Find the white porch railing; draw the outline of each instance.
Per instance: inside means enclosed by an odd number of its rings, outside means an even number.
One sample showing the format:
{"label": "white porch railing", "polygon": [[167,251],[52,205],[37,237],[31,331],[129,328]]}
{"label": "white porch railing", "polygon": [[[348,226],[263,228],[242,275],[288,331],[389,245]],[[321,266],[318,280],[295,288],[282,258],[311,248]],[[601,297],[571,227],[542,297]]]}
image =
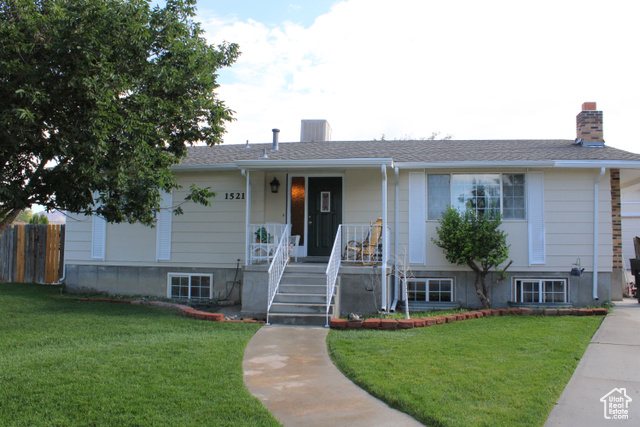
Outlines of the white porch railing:
{"label": "white porch railing", "polygon": [[339,225],[332,250],[326,270],[327,283],[326,290],[326,323],[325,327],[329,327],[329,312],[334,291],[335,291],[335,284],[337,279],[341,261],[342,231],[343,225]]}
{"label": "white porch railing", "polygon": [[389,228],[383,234],[383,228],[381,224],[375,223],[371,224],[342,224],[342,250],[342,260],[346,263],[353,264],[374,265],[383,263],[385,254],[388,248]]}
{"label": "white porch railing", "polygon": [[265,224],[250,224],[247,235],[249,240],[247,243],[249,250],[248,264],[251,265],[257,263],[271,261],[274,257],[279,240],[287,226],[288,225],[275,223],[267,223]]}
{"label": "white porch railing", "polygon": [[290,225],[286,225],[281,235],[279,236],[278,243],[268,270],[268,276],[269,280],[268,285],[268,296],[267,319],[266,325],[269,325],[269,312],[280,283],[283,274],[286,266],[289,260],[289,238],[291,226]]}

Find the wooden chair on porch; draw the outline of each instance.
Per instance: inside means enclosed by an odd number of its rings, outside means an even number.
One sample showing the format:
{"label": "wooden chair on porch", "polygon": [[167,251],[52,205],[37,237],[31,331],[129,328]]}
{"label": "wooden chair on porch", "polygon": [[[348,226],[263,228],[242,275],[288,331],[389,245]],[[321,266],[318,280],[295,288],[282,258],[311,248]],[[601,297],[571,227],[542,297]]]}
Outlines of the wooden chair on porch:
{"label": "wooden chair on porch", "polygon": [[376,262],[380,254],[379,246],[382,236],[382,218],[378,218],[374,223],[370,223],[369,230],[364,240],[361,242],[354,240],[348,242],[345,248],[345,253],[343,259],[347,261],[355,261],[365,264],[372,264]]}

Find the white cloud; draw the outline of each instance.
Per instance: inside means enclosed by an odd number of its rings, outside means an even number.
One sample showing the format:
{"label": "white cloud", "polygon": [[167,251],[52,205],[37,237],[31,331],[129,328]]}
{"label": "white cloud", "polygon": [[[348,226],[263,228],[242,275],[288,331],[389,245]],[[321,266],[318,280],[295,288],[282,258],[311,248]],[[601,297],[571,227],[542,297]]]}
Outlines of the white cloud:
{"label": "white cloud", "polygon": [[272,128],[281,128],[281,141],[298,141],[300,119],[329,119],[335,140],[377,139],[384,133],[387,138],[430,135],[435,130],[463,139],[546,138],[575,138],[575,117],[584,101],[595,101],[604,113],[606,141],[612,145],[636,152],[634,121],[640,116],[638,75],[640,61],[636,53],[640,32],[634,20],[639,8],[634,1],[599,2],[566,0],[529,2],[493,1],[347,0],[334,5],[329,13],[318,17],[308,29],[289,23],[271,27],[256,21],[232,22],[210,19],[203,23],[212,44],[225,40],[238,43],[243,53],[236,65],[221,72],[220,96],[236,113],[237,121],[228,126],[227,143],[269,142]]}

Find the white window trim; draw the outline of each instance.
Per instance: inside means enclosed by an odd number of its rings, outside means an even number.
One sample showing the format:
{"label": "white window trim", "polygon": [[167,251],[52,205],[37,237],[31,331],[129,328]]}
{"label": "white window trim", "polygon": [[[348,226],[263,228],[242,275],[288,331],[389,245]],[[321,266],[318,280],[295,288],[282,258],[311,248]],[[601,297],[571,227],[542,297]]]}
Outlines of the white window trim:
{"label": "white window trim", "polygon": [[[512,295],[511,300],[519,304],[553,304],[546,302],[541,302],[544,294],[542,285],[548,281],[559,281],[564,282],[564,301],[558,303],[566,304],[570,302],[570,282],[567,278],[561,277],[512,277]],[[518,283],[523,281],[528,282],[532,282],[539,281],[538,302],[527,302],[517,301],[517,289]]]}
{"label": "white window trim", "polygon": [[[437,303],[443,303],[447,304],[450,303],[455,302],[456,298],[455,293],[456,293],[455,278],[451,277],[410,277],[402,279],[402,295],[405,296],[405,288],[407,285],[407,281],[414,282],[421,282],[425,283],[426,298],[424,302]],[[447,280],[451,282],[451,301],[431,301],[427,298],[429,298],[428,282],[431,280],[435,280],[442,281]],[[406,294],[408,297],[408,288]]]}
{"label": "white window trim", "polygon": [[213,274],[203,273],[189,273],[169,272],[167,275],[167,298],[172,298],[171,287],[171,279],[174,277],[189,277],[189,292],[188,299],[191,299],[191,278],[195,276],[200,277],[209,277],[209,293],[210,297],[207,299],[213,299]]}

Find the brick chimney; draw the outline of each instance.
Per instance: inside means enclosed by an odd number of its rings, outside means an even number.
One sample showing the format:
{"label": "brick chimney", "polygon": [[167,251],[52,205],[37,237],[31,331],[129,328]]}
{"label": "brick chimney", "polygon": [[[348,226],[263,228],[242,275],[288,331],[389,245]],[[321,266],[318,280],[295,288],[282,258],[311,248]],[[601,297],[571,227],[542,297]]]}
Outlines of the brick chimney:
{"label": "brick chimney", "polygon": [[603,115],[602,111],[596,111],[596,102],[586,102],[582,104],[582,111],[578,114],[576,119],[577,125],[577,134],[576,143],[585,146],[604,146],[603,129]]}

